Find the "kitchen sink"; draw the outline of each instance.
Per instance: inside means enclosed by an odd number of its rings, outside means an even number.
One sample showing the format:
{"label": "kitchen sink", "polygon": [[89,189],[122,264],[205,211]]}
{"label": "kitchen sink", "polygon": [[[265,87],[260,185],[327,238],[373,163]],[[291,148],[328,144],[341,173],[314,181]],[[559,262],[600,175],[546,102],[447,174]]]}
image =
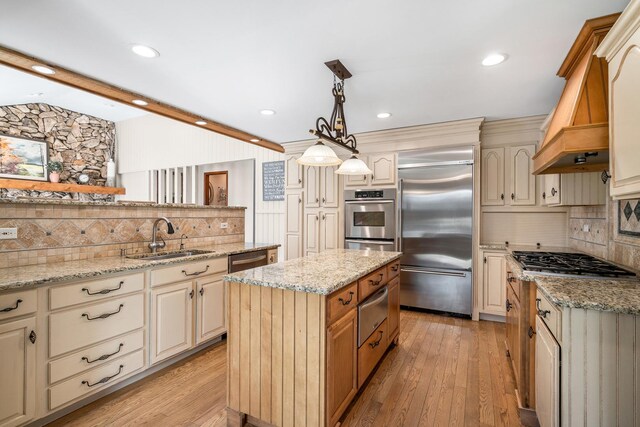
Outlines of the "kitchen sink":
{"label": "kitchen sink", "polygon": [[215,251],[197,250],[183,250],[181,251],[150,253],[130,255],[126,256],[126,258],[132,259],[153,261],[156,260],[163,260],[180,258],[197,255],[215,253]]}

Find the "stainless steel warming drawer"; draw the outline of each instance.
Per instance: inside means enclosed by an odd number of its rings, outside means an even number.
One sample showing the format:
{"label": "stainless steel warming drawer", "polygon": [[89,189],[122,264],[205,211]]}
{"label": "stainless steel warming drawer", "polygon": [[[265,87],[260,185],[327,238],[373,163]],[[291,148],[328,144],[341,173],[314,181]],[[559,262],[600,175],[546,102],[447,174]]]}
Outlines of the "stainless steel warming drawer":
{"label": "stainless steel warming drawer", "polygon": [[232,273],[267,265],[268,263],[268,250],[259,250],[255,251],[230,255],[228,259],[229,264],[228,269],[229,273]]}

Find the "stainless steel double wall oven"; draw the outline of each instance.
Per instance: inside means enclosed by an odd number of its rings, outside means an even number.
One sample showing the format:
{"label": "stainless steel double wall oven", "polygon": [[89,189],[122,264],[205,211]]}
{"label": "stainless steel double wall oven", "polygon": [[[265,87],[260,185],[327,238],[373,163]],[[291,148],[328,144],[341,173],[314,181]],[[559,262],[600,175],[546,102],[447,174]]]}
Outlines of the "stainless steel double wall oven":
{"label": "stainless steel double wall oven", "polygon": [[396,189],[368,189],[364,190],[345,190],[345,249],[365,249],[394,251],[396,247]]}

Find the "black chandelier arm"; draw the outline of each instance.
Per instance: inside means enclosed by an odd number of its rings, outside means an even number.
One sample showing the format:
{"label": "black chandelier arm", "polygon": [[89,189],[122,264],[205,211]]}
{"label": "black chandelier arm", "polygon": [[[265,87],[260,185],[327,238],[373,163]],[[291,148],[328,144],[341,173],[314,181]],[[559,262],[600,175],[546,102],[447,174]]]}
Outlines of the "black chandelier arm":
{"label": "black chandelier arm", "polygon": [[349,135],[343,140],[346,142],[339,141],[332,136],[323,133],[316,130],[310,130],[309,132],[318,138],[324,141],[330,142],[343,148],[349,151],[354,154],[360,154],[356,147],[356,140],[354,135]]}

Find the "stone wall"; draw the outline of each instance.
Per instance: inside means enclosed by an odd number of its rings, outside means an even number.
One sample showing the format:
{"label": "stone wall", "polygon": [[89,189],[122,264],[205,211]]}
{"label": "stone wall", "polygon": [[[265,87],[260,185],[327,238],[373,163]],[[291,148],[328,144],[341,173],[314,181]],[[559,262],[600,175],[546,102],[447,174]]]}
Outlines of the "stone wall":
{"label": "stone wall", "polygon": [[[151,239],[154,220],[160,217],[168,217],[174,225],[175,233],[168,236],[165,224],[160,224],[159,234],[167,243],[165,250],[179,250],[181,236],[186,235],[184,242],[188,248],[201,247],[212,244],[241,243],[245,241],[245,207],[210,207],[191,205],[153,205],[141,203],[126,203],[118,204],[95,202],[25,200],[17,201],[0,201],[0,227],[17,227],[19,237],[14,240],[0,240],[0,268],[93,259],[104,257],[119,256],[121,249],[126,249],[128,254],[149,252],[148,244]],[[223,222],[228,224],[226,228],[220,227]]]}
{"label": "stone wall", "polygon": [[[115,158],[115,123],[106,120],[43,103],[33,103],[20,105],[0,106],[0,133],[12,136],[16,136],[47,141],[49,148],[49,161],[57,160],[63,163],[65,169],[61,175],[61,182],[77,183],[78,176],[83,173],[91,177],[91,185],[106,185],[106,163],[111,157]],[[109,199],[113,196],[103,195],[83,195],[63,193],[9,190],[1,189],[0,197],[15,197],[24,196],[54,198],[76,198],[102,200]]]}

